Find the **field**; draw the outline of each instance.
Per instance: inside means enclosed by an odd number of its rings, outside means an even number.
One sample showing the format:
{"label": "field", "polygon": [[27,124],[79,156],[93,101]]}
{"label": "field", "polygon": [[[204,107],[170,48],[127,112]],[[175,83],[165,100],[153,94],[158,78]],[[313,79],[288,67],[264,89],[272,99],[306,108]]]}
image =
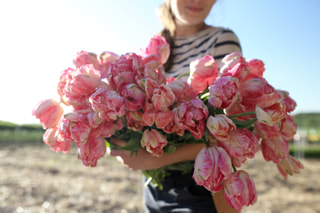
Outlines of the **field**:
{"label": "field", "polygon": [[[0,213],[7,213],[100,213],[104,212],[117,213],[135,213],[142,212],[142,176],[140,172],[133,172],[121,166],[114,158],[106,157],[100,160],[97,167],[93,168],[85,167],[76,157],[74,148],[69,154],[55,153],[40,142],[28,143],[14,142],[0,142]],[[300,175],[289,177],[287,182],[281,177],[273,163],[268,163],[263,160],[260,152],[255,160],[249,160],[245,169],[254,177],[258,194],[258,200],[256,204],[243,210],[244,213],[315,213],[320,212],[320,170],[319,159],[302,159],[305,168]]]}

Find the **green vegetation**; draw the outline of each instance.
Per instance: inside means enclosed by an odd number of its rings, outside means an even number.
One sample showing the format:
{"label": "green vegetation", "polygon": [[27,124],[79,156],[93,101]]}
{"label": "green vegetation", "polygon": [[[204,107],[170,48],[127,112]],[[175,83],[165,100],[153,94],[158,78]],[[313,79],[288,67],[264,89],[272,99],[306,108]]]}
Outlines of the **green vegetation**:
{"label": "green vegetation", "polygon": [[20,129],[18,130],[23,130],[38,131],[43,130],[42,125],[40,124],[25,124],[19,125],[11,122],[3,121],[0,120],[0,131],[5,130],[15,130]]}
{"label": "green vegetation", "polygon": [[0,142],[38,142],[42,141],[42,138],[44,131],[41,125],[39,124],[26,124],[20,125],[5,121],[0,121]]}
{"label": "green vegetation", "polygon": [[320,143],[318,143],[311,146],[301,147],[296,147],[292,144],[291,143],[289,153],[292,155],[294,155],[296,151],[297,152],[303,153],[303,156],[306,158],[320,158]]}
{"label": "green vegetation", "polygon": [[320,140],[320,113],[301,113],[294,116],[294,120],[297,124],[298,126],[298,130],[305,133],[307,137],[309,142],[319,142]]}
{"label": "green vegetation", "polygon": [[315,129],[319,131],[320,131],[320,113],[300,113],[294,116],[294,118],[295,122],[297,123],[299,128],[310,129]]}
{"label": "green vegetation", "polygon": [[6,130],[1,130],[0,133],[0,142],[37,142],[42,141],[43,131],[39,131],[21,130],[14,131]]}

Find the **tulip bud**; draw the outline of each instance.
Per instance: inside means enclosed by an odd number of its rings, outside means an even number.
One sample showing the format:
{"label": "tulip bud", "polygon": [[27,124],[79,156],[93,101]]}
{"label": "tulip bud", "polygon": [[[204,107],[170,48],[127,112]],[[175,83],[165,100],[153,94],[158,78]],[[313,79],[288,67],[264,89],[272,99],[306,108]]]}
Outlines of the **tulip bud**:
{"label": "tulip bud", "polygon": [[32,115],[39,119],[41,124],[42,124],[44,129],[51,128],[55,127],[59,122],[64,112],[63,108],[61,106],[56,100],[52,99],[46,99],[48,100],[44,100],[38,103],[32,111]]}

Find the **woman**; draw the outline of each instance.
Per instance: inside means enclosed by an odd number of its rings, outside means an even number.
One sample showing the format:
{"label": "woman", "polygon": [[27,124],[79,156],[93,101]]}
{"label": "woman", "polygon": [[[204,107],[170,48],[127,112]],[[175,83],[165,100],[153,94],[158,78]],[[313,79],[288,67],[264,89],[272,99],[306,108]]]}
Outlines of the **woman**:
{"label": "woman", "polygon": [[[167,40],[171,48],[171,53],[168,62],[164,65],[168,76],[176,76],[189,71],[189,66],[190,62],[197,58],[207,55],[212,55],[218,64],[223,57],[232,52],[241,52],[239,41],[235,34],[230,30],[206,25],[204,21],[217,0],[166,0],[159,9],[159,15],[164,27],[161,33]],[[165,179],[162,190],[150,184],[144,188],[144,197],[145,211],[150,213],[161,212],[197,212],[201,213],[212,212],[236,212],[226,204],[222,193],[217,193],[214,197],[214,203],[210,192],[202,187],[196,185],[192,177],[193,172],[186,174],[182,174],[176,171],[171,171],[171,175]],[[165,154],[161,157],[153,157],[143,149],[139,150],[138,154],[132,156],[127,151],[112,149],[108,151],[111,156],[117,156],[118,160],[128,167],[134,170],[144,170],[161,168],[161,167],[184,161],[194,161],[198,153],[205,146],[202,144],[188,144],[179,148],[172,154]],[[112,143],[119,145],[124,145],[124,141],[112,139]]]}

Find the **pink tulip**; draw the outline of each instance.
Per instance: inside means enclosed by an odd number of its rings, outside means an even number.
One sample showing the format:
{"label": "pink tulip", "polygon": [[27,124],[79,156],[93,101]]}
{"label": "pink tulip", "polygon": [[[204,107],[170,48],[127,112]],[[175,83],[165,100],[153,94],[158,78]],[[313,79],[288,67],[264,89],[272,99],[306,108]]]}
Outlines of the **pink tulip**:
{"label": "pink tulip", "polygon": [[100,118],[107,121],[116,120],[120,117],[121,117],[125,114],[125,110],[124,99],[116,92],[112,90],[107,90],[103,88],[99,88],[97,91],[90,96],[89,101],[91,105],[92,110],[99,113]]}
{"label": "pink tulip", "polygon": [[185,132],[185,130],[180,128],[179,127],[174,120],[175,119],[171,119],[171,121],[162,129],[165,133],[170,134],[174,133],[180,136],[183,136]]}
{"label": "pink tulip", "polygon": [[[273,105],[281,102],[282,98],[282,96],[275,90],[273,91],[268,93],[264,93],[257,99],[257,103],[256,104],[261,108],[267,108]],[[283,103],[282,105],[284,105]]]}
{"label": "pink tulip", "polygon": [[266,139],[270,139],[280,135],[280,131],[281,125],[279,122],[277,122],[272,125],[267,125],[263,123],[257,122],[255,122],[254,125],[254,130],[256,135],[262,138]]}
{"label": "pink tulip", "polygon": [[86,143],[92,128],[91,128],[87,119],[87,113],[86,111],[82,112],[78,111],[76,112],[72,112],[68,114],[65,115],[65,119],[69,120],[69,122],[65,121],[65,125],[67,125],[63,128],[67,128],[65,132],[67,131],[70,135],[69,137],[74,141],[77,146],[78,146],[82,145]]}
{"label": "pink tulip", "polygon": [[201,150],[198,154],[195,161],[193,177],[197,185],[203,186],[208,190],[212,192],[217,192],[222,190],[223,188],[222,182],[232,174],[232,167],[231,160],[229,156],[226,151],[222,148],[213,146],[208,148],[206,147]]}
{"label": "pink tulip", "polygon": [[231,76],[226,76],[224,77],[218,78],[209,88],[210,95],[208,101],[213,107],[225,109],[240,101],[241,99],[239,87],[239,81],[235,78]]}
{"label": "pink tulip", "polygon": [[167,84],[171,89],[176,97],[178,103],[186,102],[196,98],[197,97],[197,93],[191,85],[190,85],[185,81],[179,79],[175,79],[177,80],[172,81]]}
{"label": "pink tulip", "polygon": [[[59,125],[59,128],[56,134],[57,140],[60,141],[64,141],[70,143],[74,142],[73,141],[72,136],[71,138],[71,133],[70,128],[73,124],[73,122],[68,119],[64,117],[61,121]],[[67,114],[66,117],[68,116]]]}
{"label": "pink tulip", "polygon": [[145,57],[149,55],[155,54],[156,55],[159,57],[161,64],[163,64],[167,61],[170,54],[170,47],[165,38],[161,36],[157,35],[154,35],[150,40],[148,45],[147,46],[144,50],[141,50],[141,54]]}
{"label": "pink tulip", "polygon": [[69,68],[61,72],[60,78],[57,89],[59,96],[60,94],[60,99],[65,105],[69,106],[71,105],[75,110],[85,109],[89,107],[88,96],[87,92],[85,92],[77,90],[75,85],[80,82],[75,82],[74,80],[74,76],[79,74],[78,69],[75,69]]}
{"label": "pink tulip", "polygon": [[147,152],[151,153],[154,156],[158,157],[162,156],[163,152],[163,148],[167,145],[168,142],[166,136],[154,129],[146,129],[143,133],[141,140],[141,146],[146,148]]}
{"label": "pink tulip", "polygon": [[266,124],[271,126],[276,122],[281,121],[286,115],[285,108],[284,104],[280,103],[276,103],[271,106],[266,108],[261,108],[258,104],[256,107],[255,111],[258,122]]}
{"label": "pink tulip", "polygon": [[154,89],[153,91],[152,100],[153,105],[155,109],[161,111],[165,111],[169,110],[169,107],[175,102],[176,98],[170,87],[166,86],[168,85],[161,84],[163,85],[159,85],[159,87]]}
{"label": "pink tulip", "polygon": [[223,114],[218,114],[212,117],[211,114],[207,120],[207,124],[206,122],[207,127],[211,134],[219,140],[223,141],[224,140],[228,140],[230,137],[229,132],[234,131],[236,128],[236,126],[230,118]]}
{"label": "pink tulip", "polygon": [[93,53],[89,53],[85,51],[79,51],[76,56],[73,60],[74,65],[78,68],[84,65],[91,64],[97,69],[99,68],[99,62],[97,58],[97,55]]}
{"label": "pink tulip", "polygon": [[55,127],[59,122],[64,112],[63,108],[61,106],[56,100],[52,99],[47,99],[42,101],[41,101],[34,107],[32,111],[32,115],[39,119],[44,129],[51,128]]}
{"label": "pink tulip", "polygon": [[173,114],[172,110],[163,111],[159,111],[152,109],[145,112],[144,112],[142,117],[143,121],[146,125],[151,127],[154,123],[155,124],[157,128],[162,129],[166,127],[173,119]]}
{"label": "pink tulip", "polygon": [[105,51],[100,54],[100,58],[101,64],[104,64],[109,62],[113,63],[117,62],[116,61],[119,57],[118,55],[113,52],[107,51]]}
{"label": "pink tulip", "polygon": [[44,143],[48,145],[53,151],[67,153],[71,150],[72,145],[72,141],[64,140],[59,140],[59,138],[57,136],[59,129],[58,127],[54,127],[46,130],[43,136],[43,139]]}
{"label": "pink tulip", "polygon": [[221,76],[232,76],[238,79],[240,82],[247,78],[247,77],[249,73],[249,67],[247,63],[243,57],[242,58],[241,53],[237,52],[235,52],[226,56],[222,59],[220,72],[222,73]]}
{"label": "pink tulip", "polygon": [[148,69],[152,70],[157,68],[161,65],[161,61],[160,56],[159,56],[155,54],[150,54],[152,55],[148,55],[143,58],[143,62],[145,67]]}
{"label": "pink tulip", "polygon": [[238,167],[242,166],[240,165],[245,162],[247,158],[253,158],[255,155],[259,150],[259,145],[258,140],[250,130],[246,129],[236,129],[235,131],[229,132],[230,138],[227,140],[220,141],[218,139],[217,144],[225,149],[231,158],[234,166]]}
{"label": "pink tulip", "polygon": [[72,68],[68,68],[68,69],[62,71],[60,77],[60,79],[58,83],[57,89],[58,93],[60,96],[61,102],[62,102],[67,105],[70,105],[68,101],[69,91],[68,87],[73,77],[73,75],[76,71],[76,70]]}
{"label": "pink tulip", "polygon": [[[252,110],[248,110],[246,106],[242,104],[242,101],[240,102],[236,102],[230,106],[226,109],[225,110],[225,114],[229,116],[232,115],[240,114],[242,113],[249,112]],[[256,118],[255,115],[246,115],[242,116],[237,116],[236,119],[239,120],[244,121],[242,120],[247,120],[252,118]],[[242,99],[242,97],[240,98]]]}
{"label": "pink tulip", "polygon": [[90,108],[89,99],[89,95],[76,95],[74,96],[66,96],[65,101],[70,105],[72,110],[74,111],[83,110],[89,110]]}
{"label": "pink tulip", "polygon": [[287,180],[288,174],[291,175],[296,174],[300,174],[300,169],[302,169],[304,168],[302,163],[298,160],[294,158],[295,157],[289,155],[287,158],[281,161],[277,164],[277,167],[281,175]]}
{"label": "pink tulip", "polygon": [[108,81],[107,77],[110,76],[111,76],[111,72],[112,68],[114,65],[113,63],[109,61],[110,62],[105,63],[101,63],[99,68],[100,74],[100,78],[102,79],[110,85],[110,83]]}
{"label": "pink tulip", "polygon": [[146,79],[151,79],[155,81],[158,85],[162,84],[166,84],[166,76],[164,72],[160,69],[155,69],[145,68],[143,74],[143,78]]}
{"label": "pink tulip", "polygon": [[209,55],[207,55],[203,57],[195,60],[190,63],[190,74],[188,79],[187,82],[199,93],[203,92],[208,87],[217,79],[219,72],[217,64],[215,62],[213,57]]}
{"label": "pink tulip", "polygon": [[247,76],[247,79],[250,78],[262,77],[265,70],[264,63],[264,62],[258,59],[251,59],[247,61],[249,67],[250,73],[249,71],[249,76]]}
{"label": "pink tulip", "polygon": [[127,126],[128,128],[133,130],[136,131],[141,131],[144,126],[148,126],[147,125],[143,120],[143,112],[141,111],[126,111],[125,118],[126,118]]}
{"label": "pink tulip", "polygon": [[144,81],[144,88],[147,98],[151,100],[152,99],[154,94],[153,95],[155,88],[156,90],[159,86],[158,82],[150,78],[146,78]]}
{"label": "pink tulip", "polygon": [[47,129],[43,135],[43,141],[46,145],[51,146],[49,145],[53,144],[55,145],[57,142],[57,137],[55,135],[58,129],[58,127],[55,127]]}
{"label": "pink tulip", "polygon": [[257,194],[254,181],[252,179],[245,171],[241,170],[239,170],[231,175],[230,177],[225,180],[224,185],[224,192],[225,198],[228,204],[238,211],[240,212],[241,210],[244,206],[248,206],[253,204],[256,203],[257,199]]}
{"label": "pink tulip", "polygon": [[289,154],[289,143],[281,136],[276,136],[276,137],[269,139],[263,139],[261,143],[261,148],[263,155],[264,159],[267,161],[273,161],[274,163],[278,163],[282,160],[286,158]]}
{"label": "pink tulip", "polygon": [[281,134],[284,139],[289,140],[293,140],[293,138],[297,131],[297,125],[294,121],[294,120],[293,116],[288,116],[281,120]]}
{"label": "pink tulip", "polygon": [[75,72],[72,79],[69,84],[70,96],[74,96],[89,95],[94,92],[100,83],[100,72],[93,67],[93,65],[89,64],[88,65],[84,65],[78,68]]}
{"label": "pink tulip", "polygon": [[106,137],[110,137],[118,130],[122,129],[124,126],[121,119],[118,119],[116,122],[112,121],[106,122],[108,121],[105,121],[99,125],[100,131],[100,136]]}
{"label": "pink tulip", "polygon": [[286,109],[285,104],[281,102],[282,98],[280,94],[275,91],[267,94],[264,94],[257,100],[257,104],[255,108],[256,114],[256,116],[258,120],[258,122],[263,123],[267,125],[273,125],[273,123],[277,122],[283,119],[286,115]]}
{"label": "pink tulip", "polygon": [[[240,83],[240,92],[242,99],[242,100],[241,104],[249,111],[254,111],[258,101],[263,95],[268,94],[274,93],[275,90],[265,79],[261,78],[252,78]],[[269,99],[265,99],[266,101]]]}
{"label": "pink tulip", "polygon": [[120,94],[125,85],[132,83],[135,83],[135,77],[136,77],[139,70],[144,69],[143,62],[141,56],[139,56],[133,53],[127,53],[129,54],[121,55],[119,58],[113,65],[107,77],[107,80],[111,86],[117,90]]}
{"label": "pink tulip", "polygon": [[176,80],[179,80],[174,77],[168,77],[166,81],[167,85],[168,84]]}
{"label": "pink tulip", "polygon": [[146,95],[144,91],[139,88],[136,84],[127,84],[123,89],[121,93],[121,95],[124,99],[126,109],[130,111],[136,111],[142,109],[143,109],[145,103]]}
{"label": "pink tulip", "polygon": [[155,114],[157,111],[152,108],[153,109],[148,110],[145,112],[144,113],[142,117],[143,120],[146,125],[151,127],[154,124],[155,120]]}
{"label": "pink tulip", "polygon": [[229,70],[237,64],[240,63],[244,63],[245,61],[245,60],[240,52],[234,52],[227,55],[222,59],[221,63],[221,67],[220,72],[225,73],[223,72],[228,72],[228,70]]}
{"label": "pink tulip", "polygon": [[183,103],[179,105],[174,109],[173,110],[174,115],[174,120],[179,129],[186,130],[187,130],[197,139],[199,139],[203,137],[205,130],[206,126],[205,121],[207,118],[209,113],[208,110],[207,106],[199,99],[195,99],[188,102]]}
{"label": "pink tulip", "polygon": [[289,92],[280,90],[277,90],[278,93],[282,96],[282,100],[281,101],[285,104],[286,108],[286,112],[288,113],[292,112],[296,108],[297,104],[289,95]]}
{"label": "pink tulip", "polygon": [[78,153],[78,158],[82,160],[83,164],[86,166],[94,167],[97,165],[97,161],[105,155],[106,149],[105,141],[104,137],[88,137],[88,139],[87,143],[83,144],[84,145],[79,146]]}
{"label": "pink tulip", "polygon": [[155,115],[155,123],[157,127],[157,128],[162,129],[166,127],[169,123],[170,122],[173,120],[173,114],[172,110],[166,110],[168,111],[164,111],[156,112]]}
{"label": "pink tulip", "polygon": [[97,112],[91,111],[93,112],[89,112],[87,115],[87,119],[90,127],[93,128],[97,128],[103,121],[99,115],[99,113]]}
{"label": "pink tulip", "polygon": [[85,121],[81,122],[78,122],[72,126],[70,130],[72,138],[73,138],[77,146],[79,146],[79,144],[85,144],[87,142],[91,129],[90,125],[86,122]]}

